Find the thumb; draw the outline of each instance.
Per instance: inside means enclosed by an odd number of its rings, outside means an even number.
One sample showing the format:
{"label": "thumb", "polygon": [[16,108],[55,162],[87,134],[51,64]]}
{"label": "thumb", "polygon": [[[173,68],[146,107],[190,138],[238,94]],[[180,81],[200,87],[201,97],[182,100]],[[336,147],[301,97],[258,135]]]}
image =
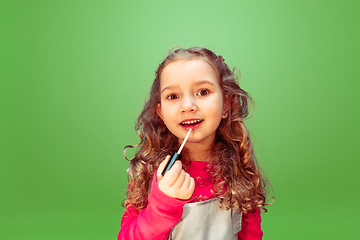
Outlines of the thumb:
{"label": "thumb", "polygon": [[170,155],[167,155],[164,161],[162,161],[158,168],[157,173],[157,178],[158,180],[162,178],[162,176],[163,178],[162,173],[166,165],[170,158]]}

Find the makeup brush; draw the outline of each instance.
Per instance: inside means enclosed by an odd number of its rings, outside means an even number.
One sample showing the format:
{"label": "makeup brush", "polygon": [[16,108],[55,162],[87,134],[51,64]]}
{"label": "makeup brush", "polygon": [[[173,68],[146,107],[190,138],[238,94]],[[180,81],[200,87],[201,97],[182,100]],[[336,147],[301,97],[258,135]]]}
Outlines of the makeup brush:
{"label": "makeup brush", "polygon": [[180,154],[189,136],[192,129],[190,128],[187,134],[178,151],[177,152],[172,154],[162,173],[162,175],[163,177],[165,173],[170,170],[171,166],[172,167],[176,160],[181,160],[182,156]]}

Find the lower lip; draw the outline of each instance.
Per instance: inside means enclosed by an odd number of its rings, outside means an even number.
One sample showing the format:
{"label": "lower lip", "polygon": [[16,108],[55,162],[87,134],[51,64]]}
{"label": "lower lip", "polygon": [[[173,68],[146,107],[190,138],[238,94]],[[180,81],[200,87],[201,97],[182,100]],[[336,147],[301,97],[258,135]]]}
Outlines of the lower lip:
{"label": "lower lip", "polygon": [[180,124],[181,127],[187,131],[191,130],[190,129],[194,130],[198,128],[201,124],[201,123],[204,121],[200,122],[196,124],[189,126],[184,126]]}

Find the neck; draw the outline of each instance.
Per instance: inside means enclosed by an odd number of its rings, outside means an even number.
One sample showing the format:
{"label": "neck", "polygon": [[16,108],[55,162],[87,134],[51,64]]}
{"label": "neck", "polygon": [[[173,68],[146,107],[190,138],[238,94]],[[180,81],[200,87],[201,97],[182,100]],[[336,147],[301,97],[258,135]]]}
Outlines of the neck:
{"label": "neck", "polygon": [[212,155],[213,149],[212,151],[213,146],[205,146],[201,144],[193,143],[187,143],[186,149],[184,152],[184,156],[187,160],[194,161],[201,161],[210,162],[212,159]]}

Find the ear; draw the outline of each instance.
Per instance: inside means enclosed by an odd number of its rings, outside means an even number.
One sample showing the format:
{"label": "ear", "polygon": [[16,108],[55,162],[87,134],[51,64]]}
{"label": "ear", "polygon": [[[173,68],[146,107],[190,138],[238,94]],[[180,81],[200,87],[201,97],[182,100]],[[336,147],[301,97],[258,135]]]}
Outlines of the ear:
{"label": "ear", "polygon": [[225,119],[227,118],[230,110],[230,102],[228,96],[225,96],[224,99],[223,107],[223,111],[222,118]]}
{"label": "ear", "polygon": [[158,103],[157,108],[157,113],[159,117],[163,120],[162,112],[161,111],[161,107],[160,103]]}

